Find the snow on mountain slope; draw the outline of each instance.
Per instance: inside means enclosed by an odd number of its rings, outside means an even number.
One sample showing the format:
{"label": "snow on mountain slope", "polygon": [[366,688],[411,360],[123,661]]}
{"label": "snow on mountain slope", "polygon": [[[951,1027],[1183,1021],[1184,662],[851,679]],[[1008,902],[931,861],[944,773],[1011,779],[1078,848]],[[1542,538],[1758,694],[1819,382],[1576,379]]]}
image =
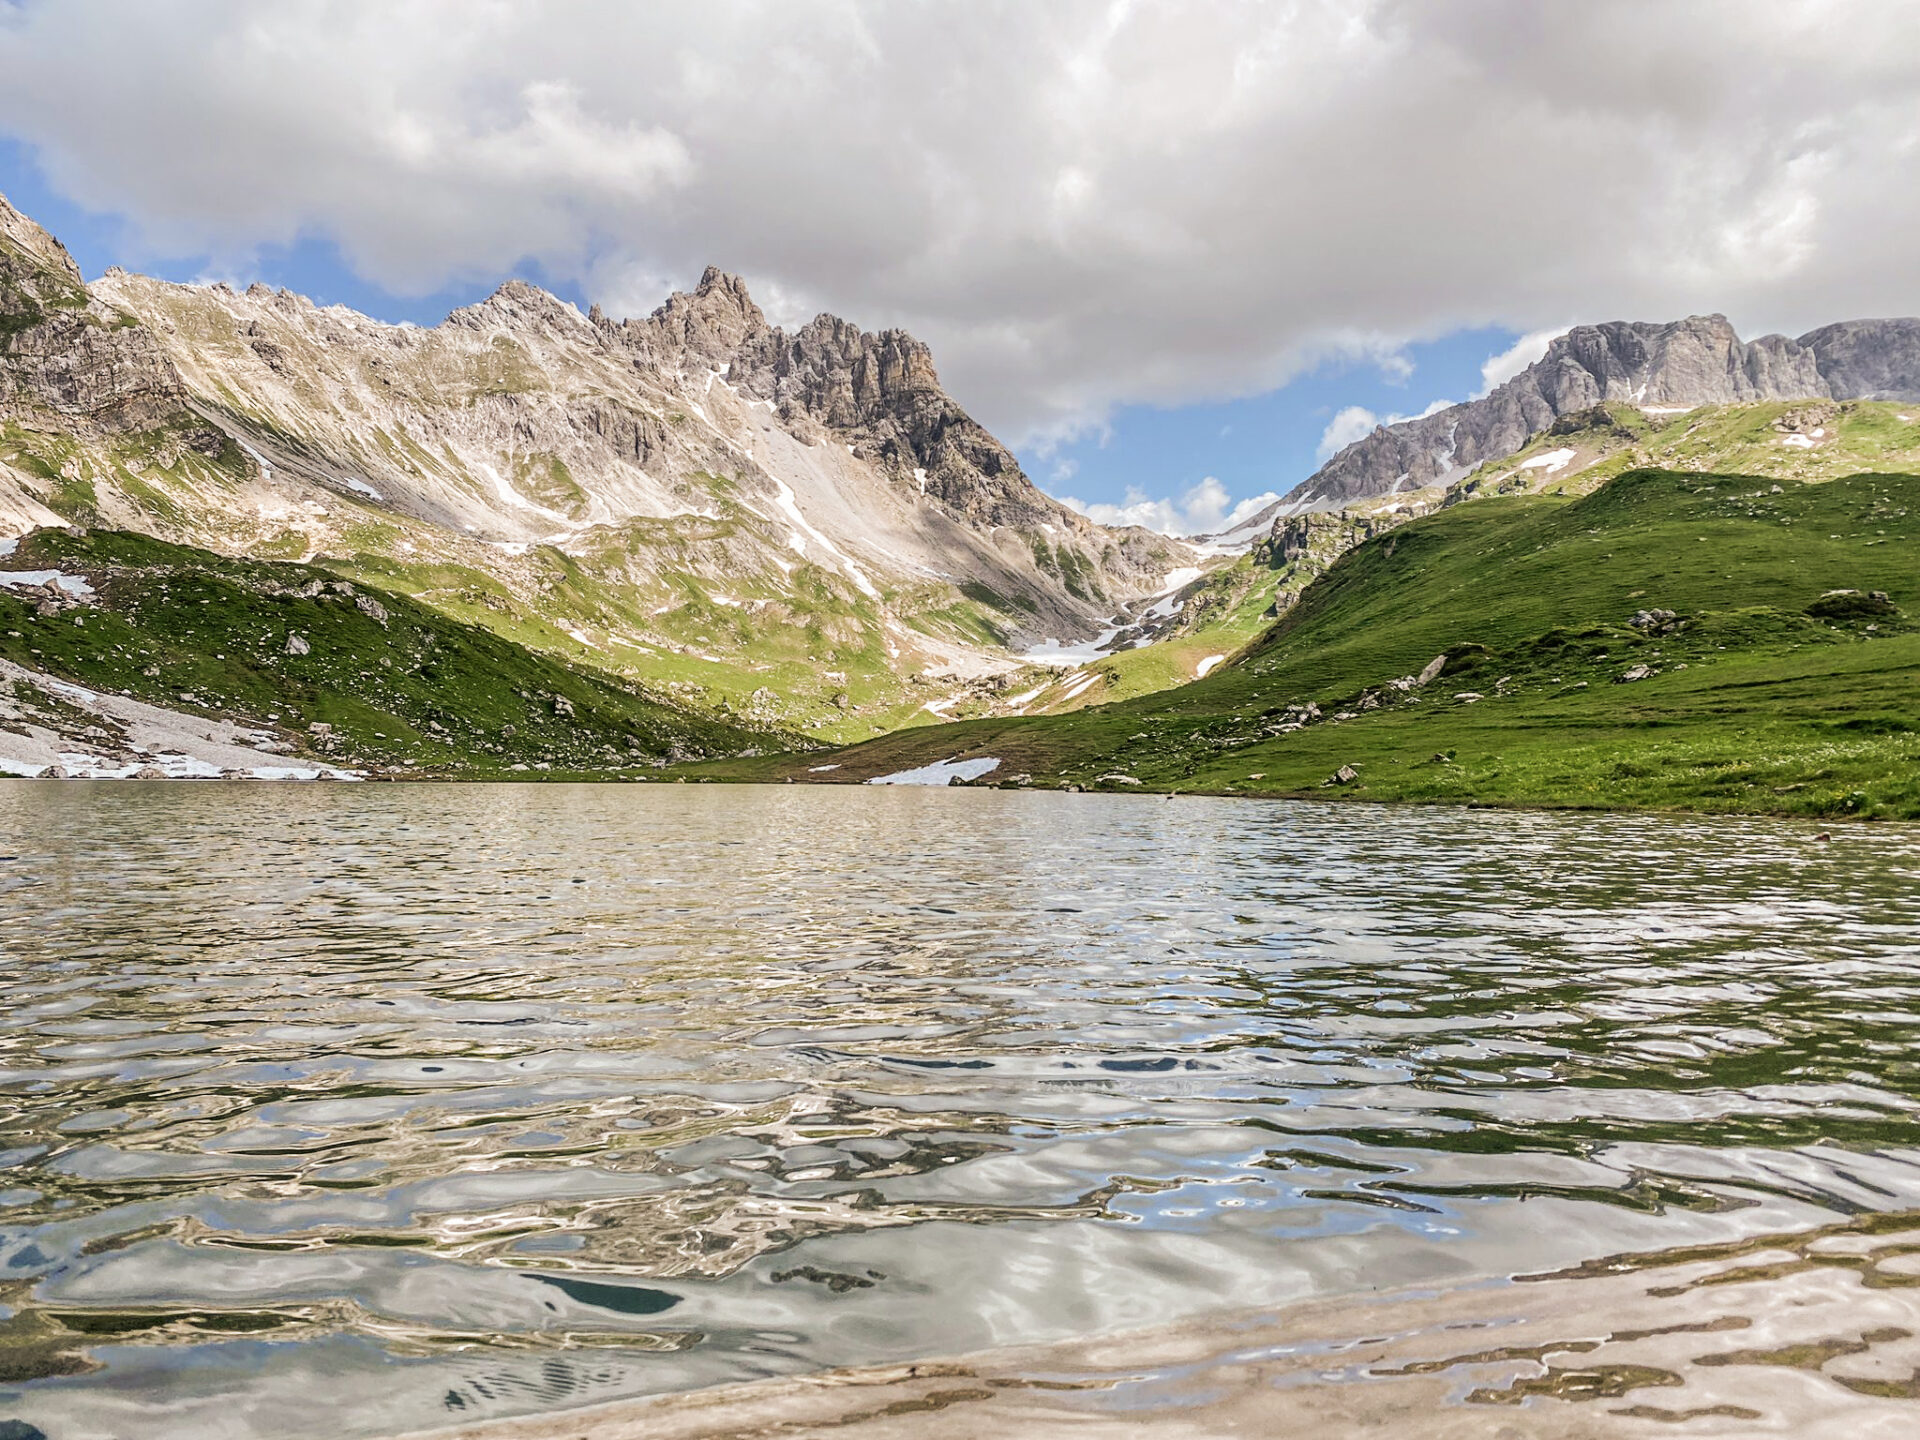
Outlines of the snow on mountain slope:
{"label": "snow on mountain slope", "polygon": [[[1036,490],[1011,455],[942,390],[926,347],[901,331],[872,334],[827,315],[790,334],[767,323],[740,280],[715,270],[644,318],[613,322],[517,281],[432,328],[387,324],[277,290],[171,284],[114,270],[87,290],[54,241],[8,208],[31,249],[2,236],[22,273],[51,274],[75,320],[54,331],[42,305],[9,324],[1,371],[0,530],[68,522],[137,529],[231,553],[308,560],[401,589],[521,640],[655,680],[724,708],[840,736],[920,718],[941,684],[1021,669],[1020,652],[1042,639],[1088,637],[1160,592],[1191,550],[1143,530],[1106,530]],[[95,384],[91,404],[63,405],[50,381],[79,325],[139,359],[141,405],[113,420],[114,386]]]}

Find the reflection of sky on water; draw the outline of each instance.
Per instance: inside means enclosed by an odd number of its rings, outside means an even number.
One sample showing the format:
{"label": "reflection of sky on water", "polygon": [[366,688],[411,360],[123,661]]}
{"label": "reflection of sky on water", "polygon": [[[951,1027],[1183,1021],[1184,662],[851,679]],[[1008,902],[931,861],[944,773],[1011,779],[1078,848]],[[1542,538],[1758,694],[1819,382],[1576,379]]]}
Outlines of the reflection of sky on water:
{"label": "reflection of sky on water", "polygon": [[1795,825],[980,792],[612,787],[141,788],[17,785],[0,792],[0,896],[19,917],[0,937],[0,1307],[0,1336],[46,1378],[0,1389],[0,1413],[60,1417],[62,1436],[155,1434],[151,1400],[219,1435],[365,1434],[780,1371],[1087,1333],[1320,1293],[1456,1281],[1916,1204],[1913,1033],[1920,1007],[1920,847],[1899,832],[1850,831],[1829,848]]}

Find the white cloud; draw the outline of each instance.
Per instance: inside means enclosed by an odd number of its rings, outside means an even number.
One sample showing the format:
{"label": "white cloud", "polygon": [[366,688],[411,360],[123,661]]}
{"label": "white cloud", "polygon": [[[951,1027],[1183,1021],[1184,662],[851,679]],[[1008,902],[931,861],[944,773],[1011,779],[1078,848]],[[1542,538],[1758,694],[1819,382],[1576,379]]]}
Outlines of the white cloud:
{"label": "white cloud", "polygon": [[1434,401],[1416,415],[1394,414],[1380,415],[1361,405],[1348,406],[1337,412],[1323,431],[1316,450],[1317,457],[1323,461],[1372,432],[1378,426],[1395,424],[1406,419],[1421,418],[1447,408],[1456,402],[1444,398]]}
{"label": "white cloud", "polygon": [[[242,271],[259,246],[324,235],[370,280],[417,294],[533,261],[617,311],[643,310],[712,261],[739,272],[788,319],[826,308],[868,326],[903,325],[929,340],[952,390],[1012,444],[1087,433],[1124,402],[1174,404],[1262,392],[1331,357],[1373,363],[1392,377],[1403,345],[1476,324],[1529,332],[1567,317],[1656,319],[1722,309],[1749,333],[1913,310],[1910,261],[1920,234],[1920,7],[1907,0],[1670,0],[1621,8],[1514,0],[1298,0],[1286,5],[721,0],[644,5],[588,0],[553,8],[480,0],[400,0],[345,6],[313,0],[8,0],[0,6],[0,130],[32,143],[52,182],[75,201],[129,218],[129,263],[157,254],[213,256],[209,269]],[[1542,182],[1516,202],[1515,176]]]}
{"label": "white cloud", "polygon": [[1551,342],[1567,332],[1570,327],[1563,325],[1558,327],[1536,330],[1519,338],[1508,350],[1489,357],[1481,366],[1482,386],[1478,394],[1485,395],[1501,384],[1517,375],[1544,356]]}
{"label": "white cloud", "polygon": [[1208,475],[1177,499],[1151,498],[1138,487],[1128,487],[1124,504],[1091,503],[1069,496],[1061,496],[1062,502],[1101,524],[1120,526],[1141,526],[1164,534],[1178,536],[1221,532],[1230,529],[1280,497],[1272,492],[1235,502],[1218,479]]}
{"label": "white cloud", "polygon": [[1339,410],[1324,430],[1316,450],[1317,457],[1324,460],[1368,434],[1382,422],[1376,413],[1361,405],[1352,405]]}

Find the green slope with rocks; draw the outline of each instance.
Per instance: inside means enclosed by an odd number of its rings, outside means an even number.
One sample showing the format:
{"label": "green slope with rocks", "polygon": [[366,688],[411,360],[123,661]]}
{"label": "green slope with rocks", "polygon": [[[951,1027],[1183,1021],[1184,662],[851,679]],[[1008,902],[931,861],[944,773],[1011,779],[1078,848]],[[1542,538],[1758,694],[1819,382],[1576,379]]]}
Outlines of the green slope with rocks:
{"label": "green slope with rocks", "polygon": [[[795,733],[741,725],[608,674],[534,651],[391,591],[372,589],[308,565],[234,559],[128,532],[48,530],[28,535],[0,563],[10,581],[0,591],[0,660],[22,668],[9,683],[17,691],[42,676],[214,722],[239,721],[264,738],[267,753],[369,773],[472,777],[525,772],[604,775],[649,774],[662,762],[800,744]],[[109,750],[127,737],[98,734]],[[42,714],[40,724],[57,728],[58,715]]]}
{"label": "green slope with rocks", "polygon": [[1274,625],[1206,679],[1168,692],[1058,717],[979,722],[895,735],[829,755],[705,767],[716,778],[860,780],[948,758],[993,757],[1001,763],[979,782],[1287,795],[1528,805],[1662,808],[1920,819],[1920,477],[1872,473],[1816,483],[1642,469],[1625,472],[1585,496],[1529,493],[1457,505],[1366,541],[1334,563]]}

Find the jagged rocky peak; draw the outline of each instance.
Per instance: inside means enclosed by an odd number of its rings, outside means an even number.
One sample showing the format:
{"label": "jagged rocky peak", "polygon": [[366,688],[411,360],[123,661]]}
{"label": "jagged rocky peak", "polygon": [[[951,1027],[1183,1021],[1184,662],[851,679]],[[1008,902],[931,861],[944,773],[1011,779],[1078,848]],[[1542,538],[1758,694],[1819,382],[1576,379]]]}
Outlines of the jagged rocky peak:
{"label": "jagged rocky peak", "polygon": [[753,339],[771,332],[764,315],[749,294],[744,279],[709,264],[693,292],[675,292],[645,320],[628,320],[619,330],[628,343],[662,363],[670,363],[685,369],[727,369],[736,351]]}
{"label": "jagged rocky peak", "polygon": [[482,329],[528,325],[564,332],[586,327],[589,323],[574,306],[538,286],[517,278],[503,282],[485,301],[452,312],[445,323],[459,328]]}
{"label": "jagged rocky peak", "polygon": [[148,331],[90,294],[72,257],[51,235],[0,196],[0,411],[50,411],[74,419],[117,428],[142,428],[179,415],[186,394],[178,373]]}
{"label": "jagged rocky peak", "polygon": [[1552,342],[1543,358],[1484,397],[1376,430],[1343,450],[1275,507],[1275,514],[1338,506],[1351,501],[1452,480],[1478,464],[1513,454],[1563,416],[1609,402],[1658,407],[1746,404],[1773,400],[1873,398],[1920,401],[1920,320],[1845,321],[1796,339],[1772,334],[1744,343],[1724,316],[1714,313],[1666,323],[1622,322],[1578,326]]}
{"label": "jagged rocky peak", "polygon": [[77,265],[63,245],[39,225],[14,207],[4,195],[0,195],[0,242],[0,270],[12,283],[27,283],[32,270],[48,271],[72,287],[83,288],[83,277]]}
{"label": "jagged rocky peak", "polygon": [[1769,335],[1750,343],[1742,342],[1725,316],[1713,314],[1666,323],[1624,322],[1578,326],[1552,343],[1543,359],[1507,384],[1534,388],[1560,414],[1611,399],[1636,403],[1702,405],[1825,394],[1813,353],[1785,336]]}

